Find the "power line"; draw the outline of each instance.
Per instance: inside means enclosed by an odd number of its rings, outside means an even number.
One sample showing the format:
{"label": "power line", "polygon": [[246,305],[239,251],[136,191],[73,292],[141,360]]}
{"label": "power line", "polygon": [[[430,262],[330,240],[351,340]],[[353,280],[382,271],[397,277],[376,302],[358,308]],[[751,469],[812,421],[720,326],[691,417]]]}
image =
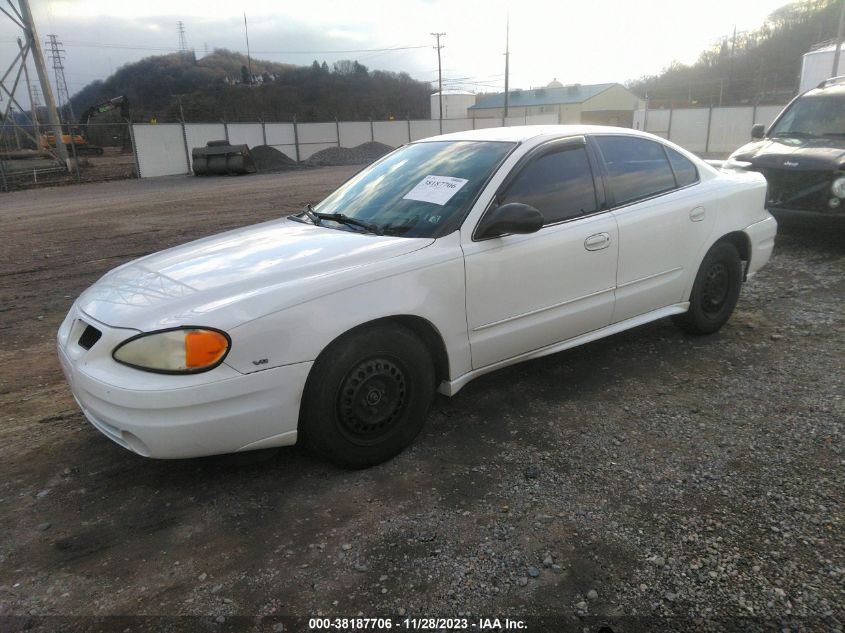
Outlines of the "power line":
{"label": "power line", "polygon": [[[415,45],[413,46],[401,46],[385,48],[355,49],[327,50],[263,50],[251,51],[255,54],[272,55],[284,55],[305,54],[309,55],[318,54],[341,54],[387,52],[428,48],[430,45]],[[70,47],[111,48],[117,49],[150,51],[167,52],[179,52],[179,49],[168,47],[140,46],[135,45],[109,44],[89,42],[73,41],[65,41],[64,45]],[[234,52],[244,52],[246,51],[234,50]]]}

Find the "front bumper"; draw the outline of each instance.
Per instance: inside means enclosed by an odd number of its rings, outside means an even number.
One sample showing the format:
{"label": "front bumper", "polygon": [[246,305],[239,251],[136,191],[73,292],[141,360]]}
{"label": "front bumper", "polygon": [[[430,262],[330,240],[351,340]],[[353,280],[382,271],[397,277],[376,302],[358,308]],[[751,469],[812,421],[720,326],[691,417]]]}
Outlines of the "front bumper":
{"label": "front bumper", "polygon": [[[91,424],[114,442],[142,456],[157,458],[185,458],[227,453],[294,444],[296,440],[300,401],[308,373],[313,363],[306,362],[245,374],[223,365],[203,374],[180,376],[152,374],[122,366],[110,358],[116,341],[126,337],[129,331],[110,328],[73,309],[58,333],[58,356],[76,401]],[[88,351],[78,345],[78,331],[88,323],[103,331],[101,339]]]}
{"label": "front bumper", "polygon": [[788,221],[805,222],[819,225],[834,226],[841,226],[845,225],[845,212],[841,211],[784,208],[772,207],[768,209],[771,214],[779,220]]}

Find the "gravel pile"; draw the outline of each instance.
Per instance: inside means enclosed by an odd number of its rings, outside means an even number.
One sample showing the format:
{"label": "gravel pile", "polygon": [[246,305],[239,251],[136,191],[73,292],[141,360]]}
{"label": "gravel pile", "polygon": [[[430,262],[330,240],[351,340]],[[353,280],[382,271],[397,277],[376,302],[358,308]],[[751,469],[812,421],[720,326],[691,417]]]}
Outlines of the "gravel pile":
{"label": "gravel pile", "polygon": [[391,146],[376,142],[367,142],[352,148],[332,147],[318,151],[305,161],[308,165],[321,166],[331,166],[364,164],[372,162],[393,150]]}
{"label": "gravel pile", "polygon": [[259,171],[263,172],[284,170],[297,167],[297,162],[273,147],[266,145],[260,145],[249,149],[251,154]]}

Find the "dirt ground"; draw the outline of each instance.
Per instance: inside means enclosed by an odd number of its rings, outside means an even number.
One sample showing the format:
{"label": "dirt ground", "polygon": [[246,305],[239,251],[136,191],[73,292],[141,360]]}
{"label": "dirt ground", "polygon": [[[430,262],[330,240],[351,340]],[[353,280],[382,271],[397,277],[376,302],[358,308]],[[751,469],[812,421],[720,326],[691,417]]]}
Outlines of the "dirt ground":
{"label": "dirt ground", "polygon": [[37,616],[192,615],[193,630],[224,630],[240,616],[555,616],[558,630],[612,620],[611,630],[693,630],[709,617],[748,630],[775,623],[777,630],[841,630],[845,614],[845,454],[843,450],[845,330],[845,232],[794,227],[781,233],[771,265],[745,285],[735,316],[719,334],[702,338],[686,336],[665,320],[569,351],[476,379],[454,398],[437,397],[429,422],[412,448],[387,464],[358,473],[336,470],[294,448],[253,456],[163,462],[140,458],[112,443],[82,419],[62,378],[54,350],[55,333],[74,297],[109,269],[135,257],[211,233],[280,216],[322,197],[358,168],[338,167],[239,178],[131,180],[0,194],[0,473],[0,616],[21,616],[19,627],[51,626]]}
{"label": "dirt ground", "polygon": [[78,159],[79,163],[79,174],[74,170],[70,173],[58,169],[55,161],[45,158],[5,161],[3,165],[7,187],[11,191],[39,188],[46,184],[57,185],[73,185],[84,183],[136,178],[137,174],[134,155],[130,153],[123,153],[118,147],[105,147],[103,155],[80,155]]}

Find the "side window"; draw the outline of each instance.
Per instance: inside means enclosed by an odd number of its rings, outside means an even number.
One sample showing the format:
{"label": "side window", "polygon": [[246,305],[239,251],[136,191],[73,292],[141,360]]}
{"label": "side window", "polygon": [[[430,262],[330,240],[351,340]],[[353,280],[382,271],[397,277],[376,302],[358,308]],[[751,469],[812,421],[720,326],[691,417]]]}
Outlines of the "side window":
{"label": "side window", "polygon": [[694,183],[698,181],[698,173],[694,164],[678,152],[671,148],[665,147],[667,153],[673,170],[678,187],[683,187]]}
{"label": "side window", "polygon": [[576,217],[596,211],[597,205],[596,195],[591,167],[584,146],[563,148],[531,161],[521,170],[500,200],[500,204],[515,202],[531,205],[539,210],[545,218],[545,225]]}
{"label": "side window", "polygon": [[596,141],[599,146],[608,171],[608,185],[613,193],[616,204],[625,204],[676,188],[674,175],[661,144],[645,139],[617,136],[596,136]]}

